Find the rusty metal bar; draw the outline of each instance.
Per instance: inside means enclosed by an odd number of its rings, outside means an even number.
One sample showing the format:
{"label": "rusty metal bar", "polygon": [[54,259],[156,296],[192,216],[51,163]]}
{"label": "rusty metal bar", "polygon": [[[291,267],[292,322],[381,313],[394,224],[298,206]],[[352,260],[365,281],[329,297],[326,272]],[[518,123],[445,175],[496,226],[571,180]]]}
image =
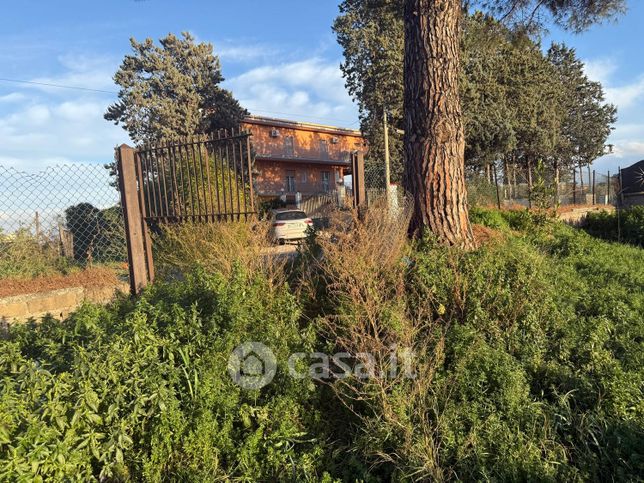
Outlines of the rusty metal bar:
{"label": "rusty metal bar", "polygon": [[[219,172],[220,172],[218,164],[220,161],[220,153],[219,144],[215,142],[214,131],[211,135],[211,144],[213,156],[213,164],[215,176],[215,191],[217,199],[217,220],[220,220],[221,207],[220,190],[220,177]],[[217,152],[214,151],[216,147]]]}
{"label": "rusty metal bar", "polygon": [[[194,190],[196,201],[194,212],[197,220],[201,221],[201,203],[199,197],[199,180],[197,172],[197,166],[195,161],[194,144],[190,139],[185,145],[186,156],[192,161],[193,176],[190,176],[194,183]],[[188,151],[188,146],[190,146],[190,151]]]}
{"label": "rusty metal bar", "polygon": [[235,147],[235,143],[236,139],[234,135],[234,127],[232,133],[233,135],[231,139],[232,157],[234,172],[236,190],[237,206],[237,219],[239,222],[240,218],[239,212],[241,212],[240,199],[240,181],[237,166],[237,155]]}
{"label": "rusty metal bar", "polygon": [[251,154],[250,135],[247,135],[246,140],[246,154],[247,158],[248,174],[250,193],[251,211],[255,212],[254,201],[254,189],[252,175],[252,163]]}
{"label": "rusty metal bar", "polygon": [[207,140],[205,140],[199,144],[199,155],[201,163],[203,164],[203,160],[202,151],[206,150],[205,165],[207,187],[207,191],[208,195],[205,199],[208,214],[209,214],[210,221],[214,222],[214,209],[212,187],[210,172],[210,159],[207,148],[206,143]]}
{"label": "rusty metal bar", "polygon": [[181,162],[180,151],[179,153],[179,157],[177,160],[177,152],[175,144],[170,144],[173,160],[175,164],[178,164],[179,172],[180,183],[179,200],[179,204],[181,211],[181,217],[189,216],[189,211],[186,206],[186,197],[185,176],[183,168],[183,163]]}
{"label": "rusty metal bar", "polygon": [[144,197],[146,202],[143,207],[147,213],[152,214],[154,211],[154,204],[152,193],[152,189],[150,184],[150,180],[148,162],[146,152],[137,153],[137,164],[140,164],[140,173],[141,175],[139,179],[140,185],[140,190],[142,187],[145,191],[145,195]]}
{"label": "rusty metal bar", "polygon": [[[166,222],[169,222],[170,212],[169,198],[168,197],[167,182],[166,180],[167,176],[166,167],[164,161],[164,156],[162,151],[160,158],[161,170],[163,185],[164,201],[166,217]],[[155,150],[155,155],[159,160],[158,151],[159,150]]]}
{"label": "rusty metal bar", "polygon": [[[225,220],[227,218],[228,209],[227,206],[226,185],[225,181],[226,175],[225,165],[225,161],[222,146],[220,141],[218,144],[218,151],[220,154],[221,172],[222,190],[222,194],[224,209],[223,215]],[[221,134],[221,130],[218,130],[218,140],[222,140]]]}
{"label": "rusty metal bar", "polygon": [[160,168],[159,161],[155,151],[150,149],[149,153],[155,167],[155,185],[157,190],[157,194],[158,206],[159,214],[164,215],[163,205],[164,199],[161,187],[161,182],[162,174]]}
{"label": "rusty metal bar", "polygon": [[176,217],[180,216],[181,213],[179,203],[179,197],[176,165],[173,160],[171,153],[165,142],[164,144],[163,151],[167,157],[168,163],[170,167],[171,173],[171,188],[172,192],[173,216]]}
{"label": "rusty metal bar", "polygon": [[140,292],[148,283],[148,277],[145,260],[145,252],[143,228],[143,221],[141,217],[141,208],[136,175],[135,150],[124,144],[117,149],[117,165],[119,188],[125,226],[126,242],[128,254],[128,262],[130,289],[133,294]]}
{"label": "rusty metal bar", "polygon": [[[242,140],[243,138],[241,134],[241,129],[237,140],[239,152],[239,169],[241,176],[241,182],[243,194],[244,204],[244,210],[246,211],[248,208],[248,202],[246,188],[245,176],[244,174],[245,170],[243,165],[243,161],[244,157]],[[244,215],[245,220],[248,218]]]}
{"label": "rusty metal bar", "polygon": [[145,210],[145,205],[143,201],[144,193],[141,188],[143,184],[143,178],[141,158],[138,154],[135,154],[135,166],[139,183],[138,196],[139,194],[139,203],[141,207],[142,223],[142,228],[144,240],[144,246],[148,281],[154,281],[154,266],[152,248],[152,242],[147,223],[147,214]]}
{"label": "rusty metal bar", "polygon": [[204,171],[203,161],[200,153],[201,149],[201,146],[198,142],[196,148],[199,153],[199,157],[197,162],[197,155],[195,149],[195,144],[193,141],[192,148],[193,154],[195,161],[199,167],[199,175],[201,182],[204,209],[202,221],[208,221],[208,208],[207,203],[206,184],[205,180]]}
{"label": "rusty metal bar", "polygon": [[[230,158],[229,147],[230,143],[228,134],[226,130],[224,130],[225,135],[226,139],[225,145],[226,151],[226,161],[228,176],[230,196],[230,220],[232,221],[234,218],[234,204],[233,195],[232,174],[232,170],[230,164]],[[228,213],[226,218],[228,221]]]}

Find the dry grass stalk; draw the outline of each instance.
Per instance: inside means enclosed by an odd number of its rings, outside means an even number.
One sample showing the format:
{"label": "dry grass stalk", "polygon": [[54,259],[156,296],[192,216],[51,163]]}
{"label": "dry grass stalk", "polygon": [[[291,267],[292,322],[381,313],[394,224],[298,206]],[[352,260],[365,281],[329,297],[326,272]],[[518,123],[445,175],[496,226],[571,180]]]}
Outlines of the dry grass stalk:
{"label": "dry grass stalk", "polygon": [[[341,402],[361,419],[363,451],[371,451],[376,462],[395,462],[407,478],[415,479],[431,478],[438,481],[445,478],[438,460],[437,426],[424,423],[436,419],[438,410],[431,403],[432,382],[435,371],[443,356],[443,332],[435,326],[434,313],[429,300],[409,310],[404,278],[408,258],[407,229],[411,212],[411,201],[404,199],[396,211],[387,210],[384,200],[373,204],[359,216],[357,212],[347,213],[338,212],[332,217],[329,235],[317,238],[322,252],[311,271],[324,285],[335,312],[319,321],[323,335],[334,345],[335,350],[351,354],[355,365],[368,368],[371,378],[361,378],[354,375],[334,381],[331,385]],[[398,448],[395,453],[384,449],[383,440],[393,438],[403,443],[389,446]],[[408,370],[411,366],[415,376],[411,379]]]}
{"label": "dry grass stalk", "polygon": [[288,257],[270,254],[271,243],[269,235],[270,223],[263,221],[251,221],[253,222],[191,223],[165,226],[162,234],[155,239],[155,258],[162,273],[170,274],[178,272],[186,274],[199,265],[208,271],[230,275],[237,263],[250,273],[263,273],[274,286],[283,284],[286,278],[285,267],[288,262]]}

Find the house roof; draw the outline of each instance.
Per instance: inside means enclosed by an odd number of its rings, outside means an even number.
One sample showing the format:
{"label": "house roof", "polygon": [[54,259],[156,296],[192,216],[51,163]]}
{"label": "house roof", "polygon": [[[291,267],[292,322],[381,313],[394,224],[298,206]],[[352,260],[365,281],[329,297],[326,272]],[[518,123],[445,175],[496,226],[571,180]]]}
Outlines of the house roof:
{"label": "house roof", "polygon": [[243,122],[249,124],[262,125],[274,127],[279,127],[319,132],[325,132],[330,134],[354,136],[362,137],[362,132],[359,130],[327,125],[305,122],[260,116],[250,115],[245,117]]}

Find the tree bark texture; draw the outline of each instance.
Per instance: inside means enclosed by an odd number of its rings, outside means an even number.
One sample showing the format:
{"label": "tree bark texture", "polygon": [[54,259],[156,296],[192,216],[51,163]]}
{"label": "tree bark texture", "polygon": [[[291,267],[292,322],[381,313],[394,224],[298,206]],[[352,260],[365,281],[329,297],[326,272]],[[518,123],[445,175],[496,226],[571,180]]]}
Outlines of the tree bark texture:
{"label": "tree bark texture", "polygon": [[474,244],[468,213],[464,166],[464,135],[458,85],[460,58],[461,0],[405,0],[404,104],[405,116],[405,187],[414,197],[414,211],[410,225],[410,233],[417,236],[427,229],[431,230],[442,242],[470,249]]}

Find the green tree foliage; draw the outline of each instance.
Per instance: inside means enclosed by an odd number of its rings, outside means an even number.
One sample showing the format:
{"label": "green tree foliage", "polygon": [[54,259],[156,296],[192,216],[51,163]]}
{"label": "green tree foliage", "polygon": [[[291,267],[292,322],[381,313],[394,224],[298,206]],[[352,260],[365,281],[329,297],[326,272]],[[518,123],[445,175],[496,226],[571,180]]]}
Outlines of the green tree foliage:
{"label": "green tree foliage", "polygon": [[220,86],[223,78],[218,57],[214,55],[212,45],[207,43],[195,43],[190,33],[183,33],[181,39],[171,34],[160,40],[160,46],[155,45],[152,39],[146,39],[142,44],[131,38],[133,54],[126,56],[114,77],[115,82],[120,86],[119,100],[107,108],[105,119],[121,125],[135,142],[143,142],[187,136],[211,131],[216,128],[236,126],[246,112],[233,97],[231,93]]}
{"label": "green tree foliage", "polygon": [[334,22],[333,29],[344,52],[344,61],[341,67],[345,78],[348,91],[358,103],[362,130],[369,141],[369,153],[367,162],[377,163],[384,159],[383,128],[383,109],[389,113],[392,178],[398,182],[403,174],[402,161],[403,157],[402,136],[395,130],[403,128],[403,75],[404,29],[402,18],[402,0],[346,0],[340,4],[340,14]]}
{"label": "green tree foliage", "polygon": [[610,19],[614,19],[626,11],[626,0],[464,0],[464,5],[468,8],[481,8],[487,11],[508,23],[514,24],[528,30],[533,31],[545,27],[547,22],[551,21],[563,28],[577,32],[585,30],[592,25]]}
{"label": "green tree foliage", "polygon": [[510,58],[513,54],[513,45],[506,29],[491,18],[478,13],[470,17],[465,17],[462,47],[461,101],[463,109],[466,138],[466,148],[465,157],[467,165],[479,167],[485,166],[516,145],[516,135],[514,131],[515,110],[512,105],[512,100],[510,92],[512,85],[508,82],[512,76]]}
{"label": "green tree foliage", "polygon": [[123,216],[119,206],[101,210],[88,203],[81,203],[68,207],[65,211],[66,226],[73,236],[74,259],[83,262],[99,262],[122,261],[127,258]]}
{"label": "green tree foliage", "polygon": [[[511,28],[490,16],[477,12],[464,16],[460,83],[466,142],[465,163],[470,170],[477,170],[503,158],[514,170],[534,167],[539,159],[545,162],[556,160],[562,165],[572,165],[583,152],[584,164],[591,162],[603,153],[603,146],[615,120],[615,107],[605,104],[601,84],[588,80],[583,71],[583,64],[576,56],[574,50],[560,45],[553,44],[547,56],[543,55],[540,44],[533,39],[525,28]],[[346,0],[340,6],[340,15],[335,19],[334,30],[346,57],[342,67],[347,87],[359,104],[362,127],[370,143],[370,162],[381,164],[383,157],[382,109],[385,105],[390,115],[391,130],[390,144],[394,179],[402,172],[402,138],[394,128],[402,128],[403,58],[403,41],[402,0]],[[623,1],[571,4],[559,2],[541,2],[556,15],[555,21],[570,27],[580,27],[605,16],[619,13]],[[524,26],[529,19],[525,14],[529,2],[519,1],[511,16],[516,25],[521,18]],[[499,14],[502,2],[476,2],[478,6]]]}
{"label": "green tree foliage", "polygon": [[548,59],[555,69],[563,91],[560,99],[564,112],[561,129],[561,134],[554,155],[558,163],[569,167],[587,165],[605,153],[605,144],[617,119],[617,110],[614,105],[605,103],[604,93],[601,84],[590,80],[585,74],[583,62],[577,58],[575,50],[560,44],[553,44],[548,51]]}

